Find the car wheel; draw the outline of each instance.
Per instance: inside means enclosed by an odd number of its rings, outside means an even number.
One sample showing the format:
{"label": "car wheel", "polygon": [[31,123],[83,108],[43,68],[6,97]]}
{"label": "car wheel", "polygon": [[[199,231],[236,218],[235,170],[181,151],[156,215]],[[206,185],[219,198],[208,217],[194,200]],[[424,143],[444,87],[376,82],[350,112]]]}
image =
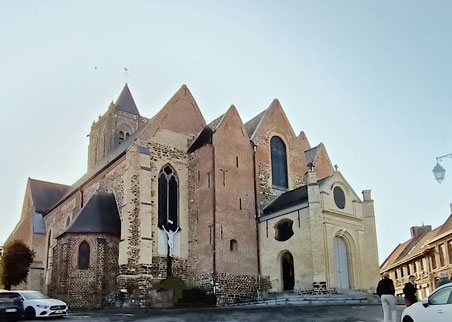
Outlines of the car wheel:
{"label": "car wheel", "polygon": [[34,309],[35,308],[30,307],[27,307],[25,311],[24,316],[27,319],[32,319],[36,317],[36,313]]}
{"label": "car wheel", "polygon": [[404,317],[402,322],[414,322],[412,318],[410,316],[406,316]]}

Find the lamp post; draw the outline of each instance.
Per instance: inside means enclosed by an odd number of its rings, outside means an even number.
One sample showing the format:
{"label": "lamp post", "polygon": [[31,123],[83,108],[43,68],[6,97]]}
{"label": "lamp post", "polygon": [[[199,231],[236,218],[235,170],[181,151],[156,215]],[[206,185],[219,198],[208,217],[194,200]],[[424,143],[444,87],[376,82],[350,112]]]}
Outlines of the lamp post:
{"label": "lamp post", "polygon": [[432,171],[436,180],[440,183],[444,180],[446,170],[438,163],[441,162],[443,158],[452,158],[452,153],[438,157],[436,157],[437,162],[435,166]]}

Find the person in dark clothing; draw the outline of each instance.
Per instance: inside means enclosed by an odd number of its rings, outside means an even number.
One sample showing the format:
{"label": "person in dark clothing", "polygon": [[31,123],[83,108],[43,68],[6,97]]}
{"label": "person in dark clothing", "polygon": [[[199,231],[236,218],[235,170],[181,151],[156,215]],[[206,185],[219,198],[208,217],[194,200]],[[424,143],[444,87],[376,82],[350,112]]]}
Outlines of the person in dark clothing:
{"label": "person in dark clothing", "polygon": [[418,301],[417,296],[417,285],[414,281],[415,279],[414,275],[410,275],[409,278],[409,282],[406,283],[404,287],[403,292],[405,296],[405,303],[407,307],[408,307],[417,302]]}
{"label": "person in dark clothing", "polygon": [[[397,322],[396,301],[394,294],[395,294],[395,289],[393,281],[389,277],[389,273],[385,272],[383,275],[383,279],[379,281],[377,288],[377,293],[381,300],[382,305],[384,314],[384,322],[392,321]],[[392,320],[389,318],[392,317]]]}

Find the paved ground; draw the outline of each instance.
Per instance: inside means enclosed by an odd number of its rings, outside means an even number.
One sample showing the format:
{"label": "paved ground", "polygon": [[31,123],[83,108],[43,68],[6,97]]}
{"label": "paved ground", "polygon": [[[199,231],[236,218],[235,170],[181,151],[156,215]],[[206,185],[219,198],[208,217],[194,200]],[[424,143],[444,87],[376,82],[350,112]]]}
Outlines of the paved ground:
{"label": "paved ground", "polygon": [[[383,314],[381,306],[373,305],[359,305],[351,306],[347,305],[337,306],[322,306],[318,305],[310,306],[299,306],[292,305],[288,306],[229,308],[187,309],[161,310],[155,310],[148,312],[86,312],[73,312],[59,321],[80,321],[80,320],[97,322],[98,321],[157,321],[161,322],[184,321],[191,321],[195,322],[208,321],[245,321],[249,322],[258,321],[282,321],[286,322],[293,321],[343,321],[350,322],[367,321],[372,322],[383,321]],[[400,318],[404,306],[398,306],[397,310]]]}

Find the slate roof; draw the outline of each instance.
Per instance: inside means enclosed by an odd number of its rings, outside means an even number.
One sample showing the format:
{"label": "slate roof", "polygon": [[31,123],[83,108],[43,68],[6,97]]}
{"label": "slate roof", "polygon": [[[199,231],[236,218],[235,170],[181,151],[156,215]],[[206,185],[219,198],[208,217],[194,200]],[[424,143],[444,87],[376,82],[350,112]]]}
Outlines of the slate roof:
{"label": "slate roof", "polygon": [[31,193],[32,199],[35,207],[35,211],[41,213],[46,213],[64,194],[68,191],[70,187],[66,185],[60,184],[44,181],[29,178],[29,182]]}
{"label": "slate roof", "polygon": [[318,145],[314,147],[305,151],[306,160],[307,164],[311,164],[310,163],[314,164],[315,158],[317,154],[318,148],[319,147]]}
{"label": "slate roof", "polygon": [[217,118],[210,123],[206,125],[195,140],[190,147],[187,152],[191,153],[195,151],[205,145],[208,144],[212,143],[212,139],[213,135],[216,131],[222,120],[225,114],[223,114]]}
{"label": "slate roof", "polygon": [[244,124],[244,126],[247,132],[250,139],[254,136],[253,135],[255,132],[268,109],[269,108],[266,109],[260,113]]}
{"label": "slate roof", "polygon": [[127,83],[126,83],[115,104],[116,111],[117,110],[123,111],[125,112],[136,115],[140,115],[138,110],[131,93],[128,87]]}
{"label": "slate roof", "polygon": [[306,185],[300,187],[283,193],[277,197],[269,204],[263,209],[263,214],[261,217],[267,216],[282,210],[299,205],[308,199],[308,194]]}
{"label": "slate roof", "polygon": [[94,193],[85,206],[80,211],[77,217],[71,226],[62,234],[60,236],[66,233],[104,233],[120,237],[121,225],[117,204],[113,193],[99,191]]}

